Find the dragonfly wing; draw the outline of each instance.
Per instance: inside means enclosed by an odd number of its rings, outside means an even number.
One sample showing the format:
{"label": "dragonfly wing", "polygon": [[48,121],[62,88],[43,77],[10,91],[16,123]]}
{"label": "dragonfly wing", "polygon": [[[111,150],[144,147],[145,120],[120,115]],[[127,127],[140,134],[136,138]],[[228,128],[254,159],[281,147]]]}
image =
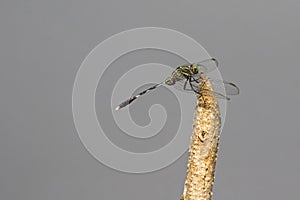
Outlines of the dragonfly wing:
{"label": "dragonfly wing", "polygon": [[216,95],[216,97],[220,99],[224,99],[229,101],[231,99],[227,96],[222,94],[215,91],[207,90],[204,91],[215,95]]}
{"label": "dragonfly wing", "polygon": [[[175,85],[173,86],[177,89],[181,91],[195,93],[201,94],[204,90],[199,91],[199,81],[193,80],[190,81],[186,80],[180,80],[182,81],[177,81]],[[209,90],[205,90],[205,92],[210,93],[216,95],[217,98],[222,99],[230,100],[230,98],[224,94],[224,91],[218,91],[214,90],[214,91]]]}
{"label": "dragonfly wing", "polygon": [[234,83],[222,80],[210,79],[209,79],[213,86],[215,90],[220,92],[224,90],[223,88],[225,88],[225,90],[226,95],[238,95],[240,91],[239,90],[239,89]]}
{"label": "dragonfly wing", "polygon": [[[194,62],[194,64],[198,64],[196,65],[200,66],[200,71],[206,73],[208,73],[215,70],[216,68],[217,70],[218,65],[219,65],[217,60],[214,58],[209,58],[211,59],[207,59],[199,62]],[[199,72],[198,74],[200,74]]]}
{"label": "dragonfly wing", "polygon": [[213,71],[218,68],[218,63],[216,59],[213,58],[209,59],[196,63],[193,64],[197,64],[200,68],[200,71],[196,74],[193,75],[193,79],[199,81],[200,79],[200,77],[201,73],[205,73],[206,74]]}
{"label": "dragonfly wing", "polygon": [[199,87],[199,83],[195,81],[191,81],[190,84],[191,82],[190,86],[191,84],[193,88],[192,92],[193,91],[195,90],[198,94],[202,94],[200,93],[205,92],[210,93],[216,95],[217,98],[222,99],[230,100],[230,98],[225,94],[223,93],[225,92],[219,91],[218,91],[214,89],[214,91],[210,90],[202,90],[204,89],[200,90]]}
{"label": "dragonfly wing", "polygon": [[[215,70],[216,68],[217,70],[218,65],[219,65],[217,60],[214,58],[211,58],[207,59],[199,61],[194,61],[180,65],[183,66],[188,66],[192,64],[198,64],[196,65],[200,66],[200,71],[207,73],[208,73]],[[200,74],[199,72],[198,74]]]}

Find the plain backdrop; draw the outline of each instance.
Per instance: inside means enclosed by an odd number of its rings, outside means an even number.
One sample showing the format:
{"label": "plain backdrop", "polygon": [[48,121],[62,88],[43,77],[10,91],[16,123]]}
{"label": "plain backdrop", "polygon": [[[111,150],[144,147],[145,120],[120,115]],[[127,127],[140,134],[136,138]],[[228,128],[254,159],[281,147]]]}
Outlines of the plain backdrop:
{"label": "plain backdrop", "polygon": [[134,199],[153,200],[179,200],[183,187],[187,158],[187,152],[173,164],[159,171],[137,175],[124,173],[113,170],[101,164],[88,153],[80,141],[73,123],[71,101],[73,83],[78,69],[85,56],[99,43],[108,37],[119,32],[136,27],[153,26],[175,29],[192,37],[202,44],[210,54],[218,58],[222,65],[221,72],[223,76],[239,85],[241,92],[228,106],[226,122],[222,134],[214,190],[214,200],[247,200],[260,199],[267,200],[298,199],[300,174],[299,147],[300,138],[299,133],[300,96],[299,92],[300,14],[300,2],[295,0],[207,1],[147,0],[109,1],[31,0],[27,1],[1,0],[0,5],[0,138],[0,200],[91,200],[98,199],[113,200],[117,199],[130,200]]}

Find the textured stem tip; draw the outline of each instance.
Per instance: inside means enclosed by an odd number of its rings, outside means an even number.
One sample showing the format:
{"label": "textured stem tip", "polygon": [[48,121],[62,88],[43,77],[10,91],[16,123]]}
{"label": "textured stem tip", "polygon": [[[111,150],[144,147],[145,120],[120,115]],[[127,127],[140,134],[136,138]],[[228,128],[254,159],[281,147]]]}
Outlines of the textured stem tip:
{"label": "textured stem tip", "polygon": [[212,85],[204,73],[200,75],[199,91],[204,91],[197,95],[197,103],[194,118],[193,130],[189,150],[189,154],[184,191],[181,200],[212,200],[212,191],[214,180],[214,176],[220,133],[221,121],[218,100],[214,93],[208,91],[213,91]]}

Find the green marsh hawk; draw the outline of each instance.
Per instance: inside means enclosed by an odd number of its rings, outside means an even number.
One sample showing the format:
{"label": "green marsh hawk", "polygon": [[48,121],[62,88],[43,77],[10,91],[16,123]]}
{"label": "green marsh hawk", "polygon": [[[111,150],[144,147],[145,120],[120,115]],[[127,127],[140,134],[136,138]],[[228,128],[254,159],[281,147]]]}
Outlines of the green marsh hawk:
{"label": "green marsh hawk", "polygon": [[[206,73],[205,74],[214,70],[218,67],[218,61],[214,58],[210,58],[196,63],[178,66],[171,74],[170,76],[160,83],[158,83],[143,91],[131,97],[117,106],[114,110],[119,110],[125,107],[130,104],[137,99],[148,92],[157,88],[162,85],[173,86],[173,85],[177,88],[181,90],[188,91],[201,95],[203,91],[199,91],[199,83],[202,81],[201,76],[202,73]],[[233,83],[222,80],[218,80],[209,78],[209,80],[212,84],[214,88],[214,91],[205,91],[208,92],[212,92],[219,98],[229,100],[231,99],[227,95],[235,95],[239,94],[239,88]],[[225,91],[225,95],[223,91],[219,91],[215,88],[224,84]]]}

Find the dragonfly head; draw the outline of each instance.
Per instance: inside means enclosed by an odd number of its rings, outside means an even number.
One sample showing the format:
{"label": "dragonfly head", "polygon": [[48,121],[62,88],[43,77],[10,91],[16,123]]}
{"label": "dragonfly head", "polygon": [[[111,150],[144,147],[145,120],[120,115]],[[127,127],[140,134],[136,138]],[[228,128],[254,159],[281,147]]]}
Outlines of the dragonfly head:
{"label": "dragonfly head", "polygon": [[198,74],[200,71],[200,66],[197,64],[192,64],[191,66],[191,70],[193,73],[194,74]]}

